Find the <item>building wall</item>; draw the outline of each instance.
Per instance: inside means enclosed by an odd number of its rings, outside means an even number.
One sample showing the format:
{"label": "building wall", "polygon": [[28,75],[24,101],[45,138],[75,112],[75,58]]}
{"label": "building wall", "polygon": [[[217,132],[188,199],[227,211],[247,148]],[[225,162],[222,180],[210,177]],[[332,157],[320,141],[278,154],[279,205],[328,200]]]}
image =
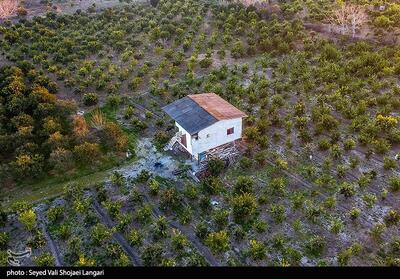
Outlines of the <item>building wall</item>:
{"label": "building wall", "polygon": [[175,124],[179,130],[180,131],[187,136],[186,137],[187,146],[186,148],[189,153],[193,155],[192,150],[191,139],[191,135],[183,128],[176,122],[175,123]]}
{"label": "building wall", "polygon": [[[234,141],[242,137],[242,118],[238,118],[236,119],[222,120],[204,129],[198,133],[198,141],[188,133],[177,123],[176,124],[179,130],[186,134],[187,148],[188,152],[197,158],[198,154],[221,145]],[[227,129],[234,127],[234,133],[230,135],[227,135]]]}

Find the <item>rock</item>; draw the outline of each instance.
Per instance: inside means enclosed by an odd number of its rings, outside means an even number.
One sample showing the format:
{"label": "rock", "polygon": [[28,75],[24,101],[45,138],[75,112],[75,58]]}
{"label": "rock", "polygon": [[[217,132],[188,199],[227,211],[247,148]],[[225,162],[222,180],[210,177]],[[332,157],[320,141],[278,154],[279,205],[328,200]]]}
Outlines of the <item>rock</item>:
{"label": "rock", "polygon": [[305,256],[301,258],[300,262],[302,266],[309,266],[311,265],[310,260],[306,257]]}

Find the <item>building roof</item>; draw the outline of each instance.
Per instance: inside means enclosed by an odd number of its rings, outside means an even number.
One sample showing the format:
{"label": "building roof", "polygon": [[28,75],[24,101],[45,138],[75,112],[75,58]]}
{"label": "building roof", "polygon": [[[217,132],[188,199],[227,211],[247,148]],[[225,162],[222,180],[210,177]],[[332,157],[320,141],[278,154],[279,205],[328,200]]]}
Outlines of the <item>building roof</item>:
{"label": "building roof", "polygon": [[194,101],[188,97],[184,97],[164,107],[163,106],[163,110],[172,118],[183,128],[192,135],[217,122],[218,120],[201,107]]}
{"label": "building roof", "polygon": [[214,93],[206,93],[202,94],[190,95],[188,97],[195,101],[196,103],[204,109],[210,114],[219,120],[240,118],[248,116],[247,115],[225,100],[216,94]]}
{"label": "building roof", "polygon": [[195,134],[221,120],[232,119],[246,117],[246,115],[235,107],[214,93],[206,93],[204,94],[189,95],[174,102],[164,107],[163,110],[181,126],[185,130],[192,135]]}

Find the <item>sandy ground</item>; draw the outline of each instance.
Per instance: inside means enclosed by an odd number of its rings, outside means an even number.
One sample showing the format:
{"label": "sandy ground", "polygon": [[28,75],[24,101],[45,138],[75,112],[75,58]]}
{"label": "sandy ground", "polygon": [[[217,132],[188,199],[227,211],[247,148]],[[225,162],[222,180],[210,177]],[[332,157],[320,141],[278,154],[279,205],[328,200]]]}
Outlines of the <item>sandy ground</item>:
{"label": "sandy ground", "polygon": [[[176,176],[171,173],[179,167],[179,162],[172,157],[164,153],[157,151],[155,147],[150,138],[141,138],[138,142],[137,151],[137,155],[140,159],[129,165],[116,170],[127,176],[136,177],[142,170],[146,170],[155,174],[159,176],[176,180]],[[156,163],[162,164],[157,166]]]}

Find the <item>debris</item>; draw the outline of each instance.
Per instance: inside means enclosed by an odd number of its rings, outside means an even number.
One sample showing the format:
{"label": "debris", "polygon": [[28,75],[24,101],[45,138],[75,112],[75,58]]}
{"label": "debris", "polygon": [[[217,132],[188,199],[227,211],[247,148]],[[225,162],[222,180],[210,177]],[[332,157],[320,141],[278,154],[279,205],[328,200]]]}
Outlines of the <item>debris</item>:
{"label": "debris", "polygon": [[214,148],[207,151],[205,157],[206,159],[201,162],[200,163],[200,170],[207,168],[208,160],[214,157],[217,157],[227,162],[228,166],[234,163],[239,156],[240,155],[240,151],[238,147],[235,143],[229,143],[218,147]]}
{"label": "debris", "polygon": [[218,201],[211,201],[212,206],[216,207],[220,204],[219,203]]}
{"label": "debris", "polygon": [[187,172],[188,176],[194,180],[195,182],[200,183],[200,181],[198,177],[197,177],[195,172],[191,172],[189,169]]}
{"label": "debris", "polygon": [[168,143],[164,148],[164,151],[172,150],[172,149],[175,144],[179,139],[182,135],[182,132],[180,131],[178,132],[172,137]]}

